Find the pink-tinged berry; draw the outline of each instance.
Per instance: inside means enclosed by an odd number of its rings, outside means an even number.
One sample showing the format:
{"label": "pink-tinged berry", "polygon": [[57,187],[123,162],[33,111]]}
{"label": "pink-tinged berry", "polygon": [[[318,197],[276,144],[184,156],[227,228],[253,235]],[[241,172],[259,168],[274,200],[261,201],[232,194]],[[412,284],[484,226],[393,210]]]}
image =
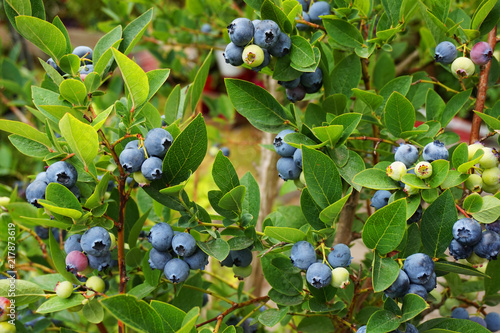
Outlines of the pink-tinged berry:
{"label": "pink-tinged berry", "polygon": [[100,293],[104,292],[105,288],[105,283],[102,278],[101,278],[98,276],[92,276],[86,281],[85,285],[89,288],[99,293]]}
{"label": "pink-tinged berry", "polygon": [[452,63],[451,67],[451,71],[455,77],[460,78],[467,78],[475,73],[475,66],[473,62],[468,58],[464,57],[460,57],[456,59]]}
{"label": "pink-tinged berry", "polygon": [[58,282],[55,288],[55,291],[58,297],[65,299],[70,297],[72,295],[73,291],[73,285],[68,281]]}
{"label": "pink-tinged berry", "polygon": [[481,168],[486,169],[493,168],[497,167],[499,163],[498,158],[498,154],[496,150],[491,148],[485,147],[482,148],[484,154],[479,161]]}
{"label": "pink-tinged berry", "polygon": [[386,171],[388,176],[394,180],[397,181],[401,181],[402,177],[407,173],[407,169],[405,164],[401,162],[397,161],[396,161],[387,167]]}
{"label": "pink-tinged berry", "polygon": [[500,180],[500,169],[496,167],[492,167],[494,168],[490,168],[483,171],[482,178],[483,183],[490,186],[495,186],[499,184]]}
{"label": "pink-tinged berry", "polygon": [[471,174],[467,180],[466,179],[465,184],[466,188],[473,192],[480,192],[482,188],[483,185],[482,178],[480,175],[476,174]]}
{"label": "pink-tinged berry", "polygon": [[478,142],[475,143],[468,146],[468,159],[469,161],[472,160],[473,157],[477,150],[482,149],[485,147],[480,143]]}
{"label": "pink-tinged berry", "polygon": [[256,45],[248,45],[243,51],[242,58],[245,64],[246,64],[251,67],[257,67],[263,63],[264,59],[264,52],[260,46]]}
{"label": "pink-tinged berry", "polygon": [[11,303],[9,299],[4,297],[0,297],[0,322],[2,321],[6,321],[8,317],[9,309],[11,305]]}
{"label": "pink-tinged berry", "polygon": [[86,255],[79,251],[71,251],[66,257],[66,267],[67,271],[69,271],[73,273],[80,272],[84,271],[88,266],[88,260],[86,256]]}
{"label": "pink-tinged berry", "polygon": [[422,179],[426,179],[430,177],[432,174],[432,165],[428,162],[422,161],[424,162],[419,162],[415,167],[415,174],[418,178]]}
{"label": "pink-tinged berry", "polygon": [[472,60],[475,64],[480,65],[480,66],[485,65],[490,61],[493,56],[493,52],[491,46],[486,42],[477,42],[472,48],[470,54],[470,56]]}
{"label": "pink-tinged berry", "polygon": [[405,186],[403,190],[408,196],[414,195],[418,194],[420,190],[417,188],[407,184],[405,184]]}
{"label": "pink-tinged berry", "polygon": [[344,289],[346,286],[350,284],[349,275],[349,273],[347,269],[343,267],[337,267],[332,270],[332,279],[331,283],[333,287],[338,288]]}

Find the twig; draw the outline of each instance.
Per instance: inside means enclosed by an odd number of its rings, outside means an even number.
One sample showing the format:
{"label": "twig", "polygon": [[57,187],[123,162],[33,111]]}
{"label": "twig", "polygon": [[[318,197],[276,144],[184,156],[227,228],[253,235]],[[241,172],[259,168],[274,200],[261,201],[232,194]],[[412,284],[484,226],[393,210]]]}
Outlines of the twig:
{"label": "twig", "polygon": [[302,19],[296,19],[295,21],[298,23],[300,23],[311,27],[315,29],[326,31],[326,29],[325,28],[321,26],[307,21]]}
{"label": "twig", "polygon": [[9,105],[9,101],[5,95],[1,92],[0,93],[0,98],[3,104],[5,104],[16,116],[20,121],[32,127],[36,128],[36,126],[28,119],[26,117],[20,109],[13,105]]}
{"label": "twig", "polygon": [[263,253],[261,257],[262,257],[269,253],[273,250],[278,247],[280,247],[284,246],[288,244],[287,242],[281,242],[273,245],[267,250]]}
{"label": "twig", "polygon": [[470,217],[458,204],[455,204],[457,209],[467,218],[471,218]]}

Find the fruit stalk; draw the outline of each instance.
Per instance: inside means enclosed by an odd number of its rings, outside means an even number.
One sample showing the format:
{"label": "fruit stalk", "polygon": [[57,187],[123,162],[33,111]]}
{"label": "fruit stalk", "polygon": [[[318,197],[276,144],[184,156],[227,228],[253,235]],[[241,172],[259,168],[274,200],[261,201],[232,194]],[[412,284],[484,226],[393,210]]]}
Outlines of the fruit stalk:
{"label": "fruit stalk", "polygon": [[[475,106],[475,111],[483,113],[486,98],[487,86],[488,82],[488,78],[491,66],[491,61],[485,65],[481,67],[480,77],[478,87],[478,91],[477,98]],[[471,128],[471,134],[469,143],[472,144],[479,140],[479,133],[481,122],[481,118],[474,112]],[[496,26],[488,33],[488,42],[493,50],[495,48],[496,42],[497,27]]]}

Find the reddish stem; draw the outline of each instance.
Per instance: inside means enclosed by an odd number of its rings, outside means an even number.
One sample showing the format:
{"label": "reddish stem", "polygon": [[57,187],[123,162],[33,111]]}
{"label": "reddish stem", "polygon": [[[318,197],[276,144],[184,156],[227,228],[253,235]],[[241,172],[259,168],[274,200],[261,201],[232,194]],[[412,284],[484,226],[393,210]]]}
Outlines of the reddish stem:
{"label": "reddish stem", "polygon": [[471,218],[470,217],[458,204],[455,204],[457,209],[467,218]]}

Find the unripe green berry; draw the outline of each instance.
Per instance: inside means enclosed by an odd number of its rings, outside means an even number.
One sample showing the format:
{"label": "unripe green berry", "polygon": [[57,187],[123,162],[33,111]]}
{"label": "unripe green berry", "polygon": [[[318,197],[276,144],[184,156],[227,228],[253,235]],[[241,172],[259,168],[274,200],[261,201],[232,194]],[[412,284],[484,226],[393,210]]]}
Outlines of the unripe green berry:
{"label": "unripe green berry", "polygon": [[482,178],[480,175],[476,174],[471,174],[467,180],[466,179],[465,184],[466,188],[473,192],[477,192],[481,191],[483,185]]}
{"label": "unripe green berry", "polygon": [[294,182],[296,186],[298,189],[302,189],[305,188],[306,184],[305,183],[305,178],[303,174],[303,172],[302,171],[298,179],[295,179]]}
{"label": "unripe green berry", "polygon": [[484,154],[482,157],[479,161],[481,168],[486,169],[493,168],[497,167],[499,163],[498,159],[498,155],[495,149],[485,147],[482,148]]}
{"label": "unripe green berry", "polygon": [[8,197],[2,196],[4,197],[0,197],[0,206],[4,206],[10,203],[10,198]]}
{"label": "unripe green berry", "polygon": [[490,185],[486,184],[483,182],[482,186],[482,190],[485,192],[493,194],[496,194],[500,189],[500,183],[495,185]]}
{"label": "unripe green berry", "polygon": [[249,45],[243,50],[242,57],[244,63],[251,67],[257,67],[261,65],[263,63],[264,59],[264,53],[261,47],[257,45]]}
{"label": "unripe green berry", "polygon": [[401,181],[402,177],[407,173],[407,169],[405,164],[401,162],[397,161],[396,161],[387,167],[386,171],[388,176],[394,180],[397,181]]}
{"label": "unripe green berry", "polygon": [[473,265],[473,267],[479,267],[483,265],[484,263],[488,261],[486,258],[482,258],[473,252],[471,256],[465,260],[468,260],[466,261]]}
{"label": "unripe green berry", "polygon": [[414,195],[418,194],[420,190],[418,188],[411,186],[407,184],[405,184],[405,186],[403,190],[408,196]]}
{"label": "unripe green berry", "polygon": [[432,174],[432,166],[429,162],[423,161],[424,162],[419,162],[415,167],[415,174],[418,178],[422,179],[426,179],[429,178]]}
{"label": "unripe green berry", "polygon": [[241,279],[245,278],[250,276],[252,272],[252,266],[250,265],[245,267],[234,266],[232,267],[233,271],[234,274],[236,278]]}
{"label": "unripe green berry", "polygon": [[86,282],[86,286],[91,289],[95,290],[95,291],[100,293],[104,292],[105,288],[105,282],[98,276],[91,276]]}
{"label": "unripe green berry", "polygon": [[16,329],[15,325],[12,324],[6,321],[4,322],[0,322],[0,332],[5,333],[16,333]]}
{"label": "unripe green berry", "polygon": [[141,171],[138,171],[133,173],[133,177],[134,179],[141,187],[145,185],[150,184],[151,181],[145,178]]}
{"label": "unripe green berry", "polygon": [[478,142],[475,143],[468,146],[468,159],[469,161],[472,160],[473,157],[477,150],[482,149],[485,147],[480,143]]}
{"label": "unripe green berry", "polygon": [[491,168],[483,170],[482,179],[483,183],[490,186],[495,186],[499,184],[500,180],[500,169],[496,167]]}
{"label": "unripe green berry", "polygon": [[474,74],[475,70],[475,66],[473,62],[468,58],[464,57],[460,57],[456,59],[455,59],[452,64],[451,66],[451,70],[454,76],[458,78],[466,78]]}
{"label": "unripe green berry", "polygon": [[113,233],[109,232],[110,237],[111,241],[110,250],[112,250],[117,247],[116,239],[115,235]]}
{"label": "unripe green berry", "polygon": [[445,308],[451,311],[452,310],[456,307],[460,306],[460,302],[455,298],[448,298],[443,304]]}
{"label": "unripe green berry", "polygon": [[349,272],[346,268],[342,267],[337,267],[332,270],[332,278],[331,285],[336,288],[340,288],[344,289],[346,286],[350,284],[349,276]]}
{"label": "unripe green berry", "polygon": [[68,298],[72,295],[73,291],[73,285],[68,281],[64,281],[58,283],[55,288],[55,291],[58,297],[65,299]]}

